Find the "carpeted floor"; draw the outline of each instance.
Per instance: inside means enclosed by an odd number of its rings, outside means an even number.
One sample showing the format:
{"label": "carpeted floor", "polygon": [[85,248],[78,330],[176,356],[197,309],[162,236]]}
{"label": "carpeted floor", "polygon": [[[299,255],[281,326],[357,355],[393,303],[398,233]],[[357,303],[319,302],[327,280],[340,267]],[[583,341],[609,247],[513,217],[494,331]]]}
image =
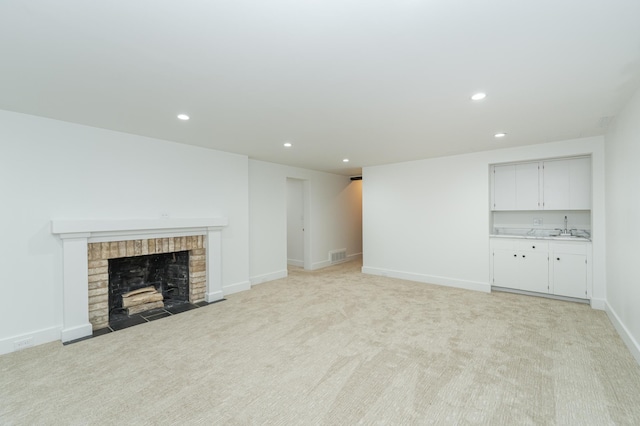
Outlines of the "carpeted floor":
{"label": "carpeted floor", "polygon": [[360,274],[360,263],[352,262],[314,272],[291,269],[289,278],[255,286],[251,291],[230,295],[227,301],[70,345],[51,343],[0,357],[0,425],[65,424],[305,424],[480,424],[503,425],[525,424],[568,425],[640,424],[640,370],[604,313],[586,305],[504,293],[487,294]]}

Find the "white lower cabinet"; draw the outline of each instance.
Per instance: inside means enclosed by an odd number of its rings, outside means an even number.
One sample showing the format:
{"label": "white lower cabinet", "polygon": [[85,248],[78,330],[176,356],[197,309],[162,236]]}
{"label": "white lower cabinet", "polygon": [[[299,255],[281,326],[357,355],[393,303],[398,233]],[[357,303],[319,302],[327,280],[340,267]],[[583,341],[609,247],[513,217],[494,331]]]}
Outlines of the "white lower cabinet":
{"label": "white lower cabinet", "polygon": [[550,242],[542,240],[524,239],[510,239],[492,238],[491,243],[491,282],[493,286],[585,299],[590,298],[589,287],[589,269],[588,259],[590,251],[590,243],[581,241],[575,242]]}
{"label": "white lower cabinet", "polygon": [[506,239],[501,240],[494,240],[493,249],[493,285],[521,290],[545,293],[549,292],[548,273],[548,243],[543,241]]}
{"label": "white lower cabinet", "polygon": [[550,244],[550,284],[553,294],[583,299],[588,298],[588,249],[587,244],[555,243]]}

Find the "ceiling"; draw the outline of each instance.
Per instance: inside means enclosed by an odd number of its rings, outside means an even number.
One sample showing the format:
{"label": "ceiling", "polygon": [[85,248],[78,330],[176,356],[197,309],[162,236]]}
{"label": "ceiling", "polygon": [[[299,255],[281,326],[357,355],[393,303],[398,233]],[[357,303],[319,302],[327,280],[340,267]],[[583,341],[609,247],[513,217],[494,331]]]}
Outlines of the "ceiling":
{"label": "ceiling", "polygon": [[[118,0],[103,1],[69,0],[4,0],[0,2],[0,109],[8,110],[242,154],[255,159],[348,175],[360,173],[360,167],[604,134],[608,120],[617,114],[640,84],[640,0],[487,0],[483,1],[427,0]],[[480,90],[487,93],[487,99],[475,103],[469,97]],[[176,119],[179,112],[191,116],[189,122]],[[506,138],[495,139],[495,132],[507,132]]]}

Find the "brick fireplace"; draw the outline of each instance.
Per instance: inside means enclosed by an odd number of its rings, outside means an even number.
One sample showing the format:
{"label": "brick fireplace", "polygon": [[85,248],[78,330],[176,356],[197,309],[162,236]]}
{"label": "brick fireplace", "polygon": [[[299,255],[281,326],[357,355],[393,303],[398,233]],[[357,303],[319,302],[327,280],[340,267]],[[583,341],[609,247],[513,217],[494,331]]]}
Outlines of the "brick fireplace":
{"label": "brick fireplace", "polygon": [[63,253],[63,321],[60,339],[65,342],[91,335],[93,331],[107,326],[109,319],[108,296],[108,261],[115,258],[184,251],[189,251],[189,302],[203,301],[212,302],[223,298],[221,278],[221,231],[227,223],[226,218],[209,218],[199,219],[183,218],[179,219],[88,220],[52,220],[52,233],[59,235],[62,241]]}
{"label": "brick fireplace", "polygon": [[154,254],[174,253],[181,251],[188,251],[189,255],[189,302],[195,303],[205,300],[206,286],[206,251],[204,235],[160,238],[94,243],[88,243],[88,276],[89,320],[94,330],[107,327],[109,322],[109,305],[108,301],[109,285],[108,263],[110,259],[144,256]]}

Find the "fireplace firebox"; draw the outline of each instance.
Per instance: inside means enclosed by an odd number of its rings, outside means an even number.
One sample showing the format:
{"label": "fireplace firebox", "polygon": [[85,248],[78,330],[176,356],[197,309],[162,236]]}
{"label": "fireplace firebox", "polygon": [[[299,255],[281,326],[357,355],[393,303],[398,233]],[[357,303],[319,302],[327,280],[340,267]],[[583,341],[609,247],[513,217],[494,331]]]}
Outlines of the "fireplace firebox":
{"label": "fireplace firebox", "polygon": [[189,302],[189,251],[175,252],[109,259],[108,263],[109,285],[109,322],[120,319],[124,315],[135,314],[159,308],[172,306]]}

